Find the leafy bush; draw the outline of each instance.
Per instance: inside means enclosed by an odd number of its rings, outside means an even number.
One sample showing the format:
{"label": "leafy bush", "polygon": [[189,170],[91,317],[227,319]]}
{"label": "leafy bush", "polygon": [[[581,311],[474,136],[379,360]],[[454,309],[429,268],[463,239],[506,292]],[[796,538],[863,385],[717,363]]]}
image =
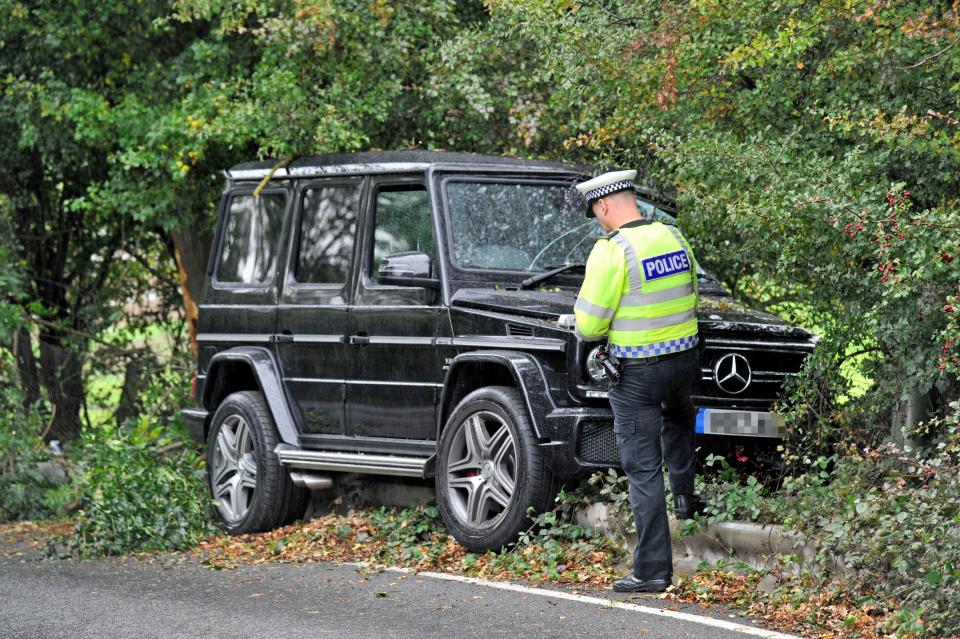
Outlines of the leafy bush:
{"label": "leafy bush", "polygon": [[22,395],[16,387],[0,388],[0,521],[24,519],[47,519],[63,514],[63,506],[73,498],[71,487],[56,480],[50,474],[41,472],[39,464],[50,463],[53,458],[49,450],[37,434],[41,432],[38,415],[32,411],[24,412],[22,405]]}
{"label": "leafy bush", "polygon": [[706,460],[706,465],[717,471],[699,479],[699,491],[706,504],[706,514],[705,523],[710,524],[733,520],[770,522],[775,516],[768,498],[771,492],[754,474],[747,475],[742,481],[738,472],[724,456],[710,454]]}
{"label": "leafy bush", "polygon": [[[795,485],[784,497],[783,511],[795,513],[790,525],[820,546],[812,572],[823,576],[819,585],[828,578],[839,579],[844,586],[862,594],[898,602],[900,610],[894,630],[930,636],[957,636],[960,632],[960,553],[960,405],[954,402],[951,416],[926,427],[948,433],[940,442],[917,454],[907,454],[890,444],[878,449],[858,450],[854,448],[838,458],[828,484]],[[839,574],[834,568],[834,561],[840,564]]]}
{"label": "leafy bush", "polygon": [[[432,534],[442,532],[444,528],[437,507],[432,505],[413,507],[399,510],[381,507],[369,513],[369,518],[376,531],[376,539],[383,544],[383,560],[400,562],[417,561],[426,555],[424,542],[430,540]],[[336,530],[337,536],[343,538],[353,532],[348,525],[345,529]]]}
{"label": "leafy bush", "polygon": [[209,516],[210,509],[202,458],[194,449],[181,447],[186,435],[173,429],[174,438],[167,435],[165,428],[153,426],[145,420],[130,430],[110,426],[86,431],[83,437],[84,458],[81,485],[82,509],[78,515],[72,546],[81,556],[185,548],[215,532]]}

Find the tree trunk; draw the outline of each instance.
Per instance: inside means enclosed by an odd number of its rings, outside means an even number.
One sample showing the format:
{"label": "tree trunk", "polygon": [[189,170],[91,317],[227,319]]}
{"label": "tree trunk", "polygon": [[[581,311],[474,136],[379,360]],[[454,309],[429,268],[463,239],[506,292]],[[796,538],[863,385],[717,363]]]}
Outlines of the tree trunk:
{"label": "tree trunk", "polygon": [[899,447],[909,451],[915,450],[921,443],[907,436],[906,431],[927,418],[929,410],[929,403],[926,397],[915,386],[911,386],[894,406],[891,427],[891,440]]}
{"label": "tree trunk", "polygon": [[13,350],[16,362],[20,386],[23,393],[24,408],[34,407],[40,399],[40,389],[36,358],[33,351],[32,338],[30,331],[26,327],[21,327],[14,333],[13,342]]}
{"label": "tree trunk", "polygon": [[142,358],[136,357],[129,362],[125,371],[123,386],[120,399],[114,415],[117,425],[123,425],[125,421],[138,415],[142,409],[142,403],[140,399],[140,394],[148,379],[148,367]]}
{"label": "tree trunk", "polygon": [[178,268],[179,277],[190,334],[191,344],[195,353],[199,352],[196,338],[197,332],[198,303],[204,281],[209,251],[213,236],[211,231],[199,231],[195,229],[174,231],[170,233],[174,247],[174,255]]}
{"label": "tree trunk", "polygon": [[48,392],[53,409],[53,417],[44,434],[45,441],[58,440],[62,442],[71,441],[79,437],[81,430],[80,411],[84,402],[84,391],[82,373],[82,359],[77,351],[64,347],[56,336],[41,332],[40,341],[40,372],[44,385]]}

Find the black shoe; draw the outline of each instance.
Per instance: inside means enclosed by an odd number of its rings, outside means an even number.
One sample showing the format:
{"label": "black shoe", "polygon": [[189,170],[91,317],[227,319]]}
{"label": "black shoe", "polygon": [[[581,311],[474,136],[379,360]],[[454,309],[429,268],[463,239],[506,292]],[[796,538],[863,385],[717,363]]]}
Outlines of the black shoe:
{"label": "black shoe", "polygon": [[618,592],[655,593],[664,592],[671,584],[670,579],[664,579],[642,580],[630,574],[614,582],[613,587],[613,591]]}
{"label": "black shoe", "polygon": [[698,494],[679,494],[674,496],[674,505],[677,517],[680,520],[692,519],[695,514],[703,515],[706,514],[706,506]]}

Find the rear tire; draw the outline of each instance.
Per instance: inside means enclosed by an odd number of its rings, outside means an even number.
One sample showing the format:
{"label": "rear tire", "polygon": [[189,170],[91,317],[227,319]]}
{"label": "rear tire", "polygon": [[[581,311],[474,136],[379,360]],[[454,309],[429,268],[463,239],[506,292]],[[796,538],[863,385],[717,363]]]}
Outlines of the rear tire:
{"label": "rear tire", "polygon": [[448,530],[460,543],[473,552],[496,551],[515,541],[519,533],[529,527],[531,520],[528,511],[532,508],[537,515],[550,507],[554,498],[556,484],[551,472],[547,469],[521,395],[515,388],[498,386],[482,388],[467,395],[451,413],[440,439],[437,458],[436,491],[439,508]]}
{"label": "rear tire", "polygon": [[266,531],[291,522],[303,515],[310,492],[293,484],[286,469],[279,462],[274,450],[279,440],[272,417],[260,392],[243,391],[234,393],[225,398],[214,414],[207,440],[206,456],[208,481],[213,499],[213,515],[220,527],[230,534],[242,534]]}

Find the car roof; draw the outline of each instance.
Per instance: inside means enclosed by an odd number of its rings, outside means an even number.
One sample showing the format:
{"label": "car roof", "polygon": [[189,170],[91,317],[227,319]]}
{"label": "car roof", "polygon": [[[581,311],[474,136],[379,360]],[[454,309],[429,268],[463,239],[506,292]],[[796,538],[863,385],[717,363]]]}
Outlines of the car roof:
{"label": "car roof", "polygon": [[[554,173],[559,172],[569,175],[589,175],[592,170],[589,166],[545,160],[454,152],[418,150],[403,150],[399,151],[376,151],[317,155],[308,157],[298,157],[276,169],[272,175],[274,179],[328,175],[410,172],[421,172],[431,168],[498,169]],[[224,172],[227,178],[233,180],[260,179],[266,177],[279,162],[270,160],[241,163]]]}

